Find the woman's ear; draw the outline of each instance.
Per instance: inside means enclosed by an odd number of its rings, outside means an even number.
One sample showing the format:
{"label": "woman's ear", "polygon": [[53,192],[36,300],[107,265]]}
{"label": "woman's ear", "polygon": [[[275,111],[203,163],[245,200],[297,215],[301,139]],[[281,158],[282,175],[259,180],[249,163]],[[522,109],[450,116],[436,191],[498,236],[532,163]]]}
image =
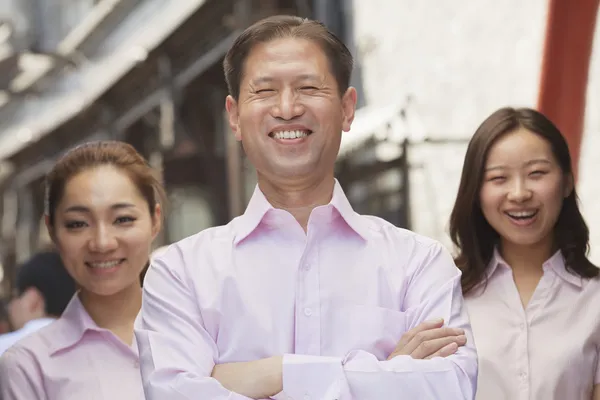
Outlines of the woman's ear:
{"label": "woman's ear", "polygon": [[161,206],[158,202],[155,206],[154,212],[152,220],[152,239],[154,240],[160,231],[162,227],[163,216],[162,213],[162,208]]}
{"label": "woman's ear", "polygon": [[51,222],[50,219],[49,215],[45,214],[44,217],[44,221],[50,238],[55,245],[56,245],[56,240],[55,236],[54,227]]}
{"label": "woman's ear", "polygon": [[567,174],[566,176],[566,180],[564,190],[564,198],[566,198],[573,192],[574,188],[574,178],[572,174]]}

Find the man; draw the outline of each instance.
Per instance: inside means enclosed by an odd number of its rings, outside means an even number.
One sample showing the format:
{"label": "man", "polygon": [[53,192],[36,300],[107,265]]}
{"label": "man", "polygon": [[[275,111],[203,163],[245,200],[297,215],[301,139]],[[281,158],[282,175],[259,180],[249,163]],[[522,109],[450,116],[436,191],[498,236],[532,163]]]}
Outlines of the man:
{"label": "man", "polygon": [[224,66],[230,94],[225,101],[231,127],[258,173],[258,185],[244,215],[221,227],[208,229],[171,246],[164,255],[155,259],[144,283],[143,305],[136,333],[147,400],[220,399],[433,399],[473,399],[476,385],[477,361],[460,287],[460,273],[447,252],[436,242],[394,226],[378,218],[355,214],[333,174],[342,131],[349,131],[355,113],[356,91],[349,84],[353,58],[343,43],[319,23],[295,17],[279,16],[260,21],[241,34],[226,56]]}
{"label": "man", "polygon": [[0,355],[19,340],[52,322],[61,315],[75,292],[75,283],[64,267],[60,256],[54,252],[39,252],[17,269],[16,286],[16,297],[8,304],[8,313],[13,332],[0,335]]}

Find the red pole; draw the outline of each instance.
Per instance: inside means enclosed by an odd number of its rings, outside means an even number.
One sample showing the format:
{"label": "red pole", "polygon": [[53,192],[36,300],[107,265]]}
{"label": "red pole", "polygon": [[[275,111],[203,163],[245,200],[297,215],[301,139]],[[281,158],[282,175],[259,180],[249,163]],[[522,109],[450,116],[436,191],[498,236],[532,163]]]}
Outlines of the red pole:
{"label": "red pole", "polygon": [[549,0],[549,6],[541,74],[540,88],[538,102],[538,109],[553,121],[565,136],[570,148],[575,176],[577,176],[581,143],[582,140],[589,67],[594,37],[596,17],[600,0]]}

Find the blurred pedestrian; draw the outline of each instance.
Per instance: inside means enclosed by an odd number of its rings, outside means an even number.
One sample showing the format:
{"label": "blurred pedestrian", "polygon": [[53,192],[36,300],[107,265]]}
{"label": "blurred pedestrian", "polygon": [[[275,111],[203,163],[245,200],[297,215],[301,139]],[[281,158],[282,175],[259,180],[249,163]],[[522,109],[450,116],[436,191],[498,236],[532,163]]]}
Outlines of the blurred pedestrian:
{"label": "blurred pedestrian", "polygon": [[8,315],[11,326],[14,331],[0,336],[0,355],[4,353],[8,348],[18,341],[52,322],[62,314],[75,292],[75,284],[73,279],[67,272],[59,255],[55,252],[39,252],[17,268],[15,296],[8,305]]}

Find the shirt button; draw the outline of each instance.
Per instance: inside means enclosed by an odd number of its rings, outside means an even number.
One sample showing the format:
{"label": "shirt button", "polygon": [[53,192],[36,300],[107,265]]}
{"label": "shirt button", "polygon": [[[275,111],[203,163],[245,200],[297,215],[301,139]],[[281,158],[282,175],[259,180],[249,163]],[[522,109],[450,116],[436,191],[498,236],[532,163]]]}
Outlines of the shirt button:
{"label": "shirt button", "polygon": [[139,368],[139,363],[140,362],[136,361],[134,363],[134,368]]}
{"label": "shirt button", "polygon": [[305,316],[311,316],[312,314],[312,310],[309,308],[305,308],[304,311]]}
{"label": "shirt button", "polygon": [[520,327],[521,330],[525,330],[526,326],[524,323],[521,323],[519,327]]}
{"label": "shirt button", "polygon": [[305,263],[304,265],[304,269],[306,270],[310,270],[311,268],[311,267],[310,263]]}
{"label": "shirt button", "polygon": [[520,374],[520,378],[523,380],[525,380],[527,377],[527,373],[525,372],[521,372]]}
{"label": "shirt button", "polygon": [[310,396],[311,395],[305,394],[303,398],[305,400],[310,400]]}

